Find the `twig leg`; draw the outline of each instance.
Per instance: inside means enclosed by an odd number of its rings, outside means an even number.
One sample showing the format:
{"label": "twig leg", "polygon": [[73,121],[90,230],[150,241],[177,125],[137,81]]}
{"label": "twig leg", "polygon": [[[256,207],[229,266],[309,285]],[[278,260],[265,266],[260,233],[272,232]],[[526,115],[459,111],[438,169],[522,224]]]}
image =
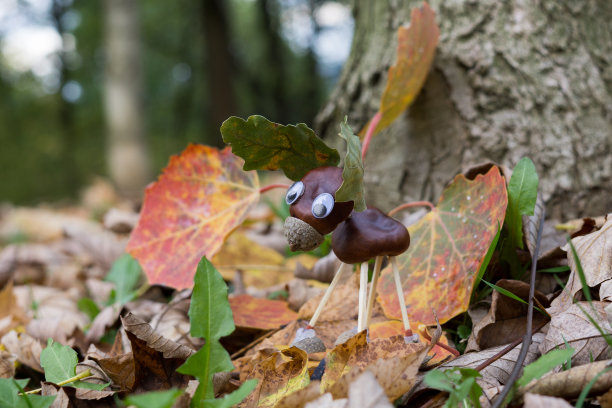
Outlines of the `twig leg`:
{"label": "twig leg", "polygon": [[313,328],[314,327],[328,300],[340,280],[341,277],[349,265],[342,262],[332,281],[327,289],[316,310],[307,327]]}
{"label": "twig leg", "polygon": [[390,261],[392,265],[393,273],[397,291],[397,293],[405,331],[405,336],[412,336],[412,334],[406,309],[405,301],[397,264],[396,257],[390,257]]}
{"label": "twig leg", "polygon": [[382,264],[383,256],[376,256],[371,286],[368,296],[367,306],[366,313],[365,326],[366,330],[369,327],[371,319],[374,301],[376,293],[376,288],[377,282],[379,277]]}
{"label": "twig leg", "polygon": [[361,265],[360,272],[359,298],[358,321],[358,333],[365,329],[365,325],[366,315],[365,317],[366,309],[367,283],[368,283],[368,263],[364,261]]}

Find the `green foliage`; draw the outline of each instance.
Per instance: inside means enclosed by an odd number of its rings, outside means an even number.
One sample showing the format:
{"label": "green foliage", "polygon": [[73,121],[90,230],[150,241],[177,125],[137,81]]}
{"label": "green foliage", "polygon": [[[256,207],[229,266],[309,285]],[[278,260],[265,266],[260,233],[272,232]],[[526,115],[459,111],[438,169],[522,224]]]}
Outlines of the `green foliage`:
{"label": "green foliage", "polygon": [[200,382],[192,400],[192,407],[213,407],[226,406],[224,401],[230,401],[230,406],[239,402],[252,391],[256,384],[255,380],[245,382],[240,388],[222,399],[215,400],[212,380],[215,372],[229,371],[234,368],[228,353],[219,342],[219,338],[231,334],[235,328],[232,313],[227,296],[228,289],[221,275],[204,256],[198,265],[194,279],[193,293],[189,313],[191,326],[190,334],[195,337],[205,338],[205,343],[200,350],[191,356],[177,371],[183,374],[195,376]]}
{"label": "green foliage", "polygon": [[114,283],[115,287],[111,293],[109,301],[110,304],[118,303],[122,305],[129,302],[135,298],[137,294],[136,288],[143,274],[142,268],[136,259],[133,258],[130,254],[126,253],[116,260],[113,264],[110,271],[105,278],[106,281]]}
{"label": "green foliage", "polygon": [[[47,347],[41,352],[40,359],[41,365],[45,372],[45,380],[57,384],[76,376],[76,367],[78,360],[77,353],[72,348],[53,341],[52,339],[48,339]],[[109,384],[94,384],[81,381],[73,381],[67,385],[79,388],[93,389],[100,390],[104,388]]]}
{"label": "green foliage", "polygon": [[492,241],[486,254],[479,268],[472,292],[472,301],[475,297],[476,289],[482,280],[487,268],[494,253],[497,247],[497,245],[501,233],[501,229],[498,222],[498,229],[496,234]]}
{"label": "green foliage", "polygon": [[571,358],[574,352],[573,347],[568,349],[561,349],[553,350],[543,355],[535,361],[524,367],[523,375],[517,380],[516,385],[520,387],[524,386],[533,380],[539,378],[556,367],[564,363]]}
{"label": "green foliage", "polygon": [[154,391],[141,394],[128,396],[124,401],[127,404],[135,406],[137,408],[171,408],[178,397],[182,395],[184,391],[179,389],[168,389],[170,390],[158,391]]}
{"label": "green foliage", "polygon": [[438,370],[433,370],[427,373],[424,379],[425,384],[430,387],[442,391],[448,392],[450,396],[443,407],[452,408],[459,406],[466,407],[480,407],[479,398],[483,393],[482,388],[476,383],[476,378],[481,377],[479,372],[470,368],[455,367],[446,371]]}
{"label": "green foliage", "polygon": [[570,270],[569,266],[557,266],[559,267],[554,267],[543,269],[536,271],[539,273],[561,273],[570,271]]}
{"label": "green foliage", "polygon": [[340,188],[335,192],[335,200],[341,202],[354,201],[354,210],[360,212],[366,209],[365,197],[363,180],[364,170],[361,154],[361,144],[358,136],[354,134],[347,122],[347,117],[340,125],[341,129],[339,136],[347,142],[347,149],[342,176],[343,182]]}
{"label": "green foliage", "polygon": [[84,313],[88,316],[91,321],[99,314],[100,310],[97,304],[90,298],[82,298],[77,301],[77,306],[80,311]]}
{"label": "green foliage", "polygon": [[225,143],[231,145],[232,152],[245,160],[243,170],[276,170],[281,169],[287,177],[295,181],[299,180],[310,170],[324,166],[336,166],[340,160],[337,150],[328,147],[312,130],[302,123],[295,125],[282,125],[274,123],[259,115],[253,115],[246,120],[236,117],[230,117],[221,125],[221,132]]}
{"label": "green foliage", "polygon": [[18,379],[20,380],[0,378],[0,407],[5,408],[47,408],[55,401],[56,396],[24,395],[19,395],[27,384],[29,380],[27,379]]}
{"label": "green foliage", "polygon": [[505,220],[505,225],[508,230],[511,243],[515,248],[523,249],[522,218],[523,215],[533,215],[537,196],[537,192],[539,180],[534,163],[528,158],[524,156],[517,164],[513,170],[512,175],[508,184],[508,205]]}

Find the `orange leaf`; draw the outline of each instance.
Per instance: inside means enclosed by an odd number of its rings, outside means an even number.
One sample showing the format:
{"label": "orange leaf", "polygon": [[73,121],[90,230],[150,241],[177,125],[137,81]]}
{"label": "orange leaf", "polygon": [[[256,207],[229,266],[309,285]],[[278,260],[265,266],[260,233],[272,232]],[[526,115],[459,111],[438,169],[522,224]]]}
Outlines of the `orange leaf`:
{"label": "orange leaf", "polygon": [[219,250],[226,236],[235,228],[241,224],[250,208],[259,201],[259,184],[256,172],[243,172],[242,167],[243,161],[232,154],[228,147],[223,150],[191,143],[179,156],[173,156],[158,181],[147,187],[140,219],[130,239],[126,250],[139,261],[151,284],[160,284],[180,289],[192,287],[197,264],[204,255],[210,258]]}
{"label": "orange leaf", "polygon": [[283,301],[258,298],[248,295],[229,296],[230,306],[234,316],[235,325],[241,327],[246,327],[264,329],[275,329],[296,319],[298,314],[289,309],[287,303]]}
{"label": "orange leaf", "polygon": [[[379,112],[383,115],[375,128],[374,135],[391,124],[412,103],[424,84],[430,69],[438,42],[439,30],[435,21],[435,14],[425,1],[422,8],[412,8],[410,25],[398,27],[397,61],[389,70],[387,82],[382,98]],[[364,135],[368,125],[359,134]]]}
{"label": "orange leaf", "polygon": [[[417,223],[409,228],[411,239],[411,246],[406,252],[397,257],[408,313],[412,320],[429,325],[436,324],[432,309],[435,310],[441,324],[467,310],[476,275],[483,259],[498,229],[503,222],[507,204],[506,184],[497,167],[493,167],[484,175],[479,175],[471,181],[460,175],[444,190],[437,206]],[[391,268],[386,268],[381,275],[378,285],[379,300],[387,317],[398,319],[400,312]]]}

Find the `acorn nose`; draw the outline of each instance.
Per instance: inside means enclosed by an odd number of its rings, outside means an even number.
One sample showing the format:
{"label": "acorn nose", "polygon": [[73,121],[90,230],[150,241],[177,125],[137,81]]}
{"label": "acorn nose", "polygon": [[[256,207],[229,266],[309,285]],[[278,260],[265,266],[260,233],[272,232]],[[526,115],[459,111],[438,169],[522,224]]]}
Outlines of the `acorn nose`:
{"label": "acorn nose", "polygon": [[284,234],[292,251],[309,251],[315,249],[323,242],[324,238],[319,232],[307,223],[297,218],[290,216],[286,218],[284,225]]}

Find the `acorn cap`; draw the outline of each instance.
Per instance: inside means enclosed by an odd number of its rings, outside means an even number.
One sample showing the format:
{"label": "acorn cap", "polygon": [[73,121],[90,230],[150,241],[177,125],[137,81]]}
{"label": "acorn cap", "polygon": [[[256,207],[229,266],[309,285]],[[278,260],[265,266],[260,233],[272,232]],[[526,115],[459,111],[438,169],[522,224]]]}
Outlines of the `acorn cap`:
{"label": "acorn cap", "polygon": [[312,204],[315,198],[323,193],[329,193],[335,198],[335,194],[342,184],[342,169],[337,167],[329,166],[314,169],[307,173],[302,179],[304,186],[304,191],[301,197],[289,207],[291,216],[302,220],[317,230],[320,234],[324,235],[334,230],[338,224],[346,219],[350,214],[353,209],[354,201],[342,202],[335,202],[333,209],[329,215],[324,218],[316,218],[312,213]]}
{"label": "acorn cap", "polygon": [[287,217],[284,224],[284,229],[283,231],[286,238],[292,251],[309,251],[318,247],[324,241],[324,236],[320,234],[312,227],[300,219],[292,217]]}
{"label": "acorn cap", "polygon": [[410,243],[410,237],[408,231],[404,225],[375,208],[371,207],[361,212],[353,212],[350,217],[336,228],[332,235],[332,248],[339,259],[345,263],[352,264],[364,262],[377,256],[396,256],[406,251]]}

